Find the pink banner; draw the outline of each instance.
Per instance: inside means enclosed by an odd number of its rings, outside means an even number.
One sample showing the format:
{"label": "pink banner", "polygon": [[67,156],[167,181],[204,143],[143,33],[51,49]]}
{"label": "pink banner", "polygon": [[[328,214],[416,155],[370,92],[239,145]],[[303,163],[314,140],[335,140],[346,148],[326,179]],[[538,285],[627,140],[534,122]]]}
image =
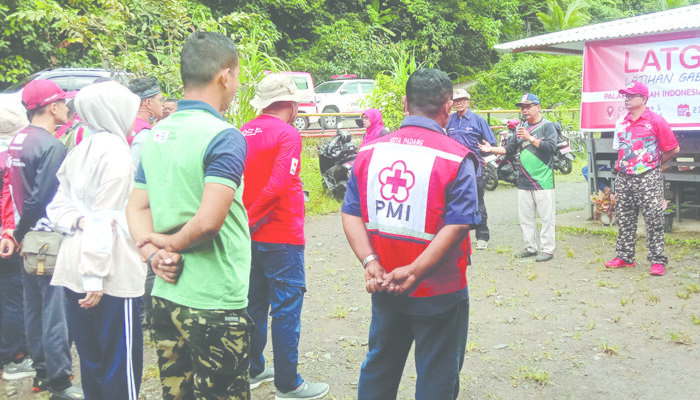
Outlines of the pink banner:
{"label": "pink banner", "polygon": [[627,113],[622,96],[617,91],[633,81],[639,81],[649,86],[650,96],[648,106],[651,110],[663,116],[674,129],[700,129],[700,31],[692,31],[621,39],[587,42],[584,51],[582,104],[581,109],[581,129],[591,131],[612,130],[617,119]]}

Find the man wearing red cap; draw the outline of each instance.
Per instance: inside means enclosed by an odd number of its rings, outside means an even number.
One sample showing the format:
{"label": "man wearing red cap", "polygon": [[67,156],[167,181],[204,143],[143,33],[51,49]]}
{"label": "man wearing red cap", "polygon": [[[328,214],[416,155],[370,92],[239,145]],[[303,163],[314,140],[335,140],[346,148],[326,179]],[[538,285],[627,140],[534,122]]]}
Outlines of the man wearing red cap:
{"label": "man wearing red cap", "polygon": [[[68,109],[64,101],[74,93],[65,93],[55,82],[48,80],[34,80],[23,88],[22,101],[28,112],[30,125],[19,132],[11,141],[7,154],[7,170],[5,174],[3,193],[9,193],[12,201],[3,201],[3,232],[0,244],[0,256],[7,259],[14,254],[29,230],[51,230],[52,225],[46,216],[46,208],[58,189],[57,171],[66,155],[66,149],[60,141],[53,136],[56,127],[66,123],[68,119]],[[72,365],[65,315],[65,304],[64,289],[50,285],[52,275],[30,275],[23,270],[22,275],[24,288],[25,318],[28,351],[32,359],[35,370],[34,391],[50,389],[52,400],[83,399],[82,390],[71,385]]]}
{"label": "man wearing red cap", "polygon": [[679,151],[679,145],[673,132],[663,117],[649,110],[646,106],[649,95],[648,87],[640,82],[632,82],[628,87],[618,91],[625,96],[625,106],[630,112],[616,122],[613,148],[619,151],[616,166],[618,172],[615,185],[616,199],[616,213],[619,230],[616,248],[616,258],[605,263],[606,268],[635,267],[635,247],[638,216],[641,209],[647,230],[648,259],[651,263],[650,275],[663,276],[668,259],[664,254],[663,209],[663,180],[661,174],[661,166],[672,159]]}

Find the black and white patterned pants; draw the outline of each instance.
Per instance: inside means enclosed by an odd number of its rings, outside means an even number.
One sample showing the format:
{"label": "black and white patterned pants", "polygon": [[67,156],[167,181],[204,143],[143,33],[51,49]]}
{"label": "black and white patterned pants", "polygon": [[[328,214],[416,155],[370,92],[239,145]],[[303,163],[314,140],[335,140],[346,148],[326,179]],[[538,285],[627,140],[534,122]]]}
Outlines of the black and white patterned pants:
{"label": "black and white patterned pants", "polygon": [[663,211],[663,181],[660,170],[657,168],[640,175],[630,175],[620,172],[615,183],[615,208],[616,218],[619,229],[616,247],[616,256],[627,262],[635,262],[635,249],[637,225],[639,212],[641,211],[645,222],[647,233],[647,239],[648,259],[652,264],[656,263],[666,265],[668,261],[667,257],[663,255],[664,249]]}

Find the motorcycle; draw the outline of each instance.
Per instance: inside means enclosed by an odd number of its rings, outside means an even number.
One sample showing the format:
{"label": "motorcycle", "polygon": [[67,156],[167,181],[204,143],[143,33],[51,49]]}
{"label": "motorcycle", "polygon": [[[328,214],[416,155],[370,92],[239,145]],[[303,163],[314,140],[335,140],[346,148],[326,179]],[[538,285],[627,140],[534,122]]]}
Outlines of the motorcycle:
{"label": "motorcycle", "polygon": [[336,134],[330,141],[326,141],[321,144],[318,149],[319,163],[323,186],[330,191],[334,198],[342,201],[345,195],[348,180],[358,152],[358,147],[351,141],[352,137],[350,132],[346,130],[342,130],[342,122],[336,126]]}
{"label": "motorcycle", "polygon": [[570,145],[570,139],[563,134],[562,126],[560,122],[554,122],[558,136],[557,149],[554,156],[552,165],[553,169],[559,170],[563,174],[568,174],[572,172],[573,162],[575,156]]}
{"label": "motorcycle", "polygon": [[[491,191],[495,190],[498,185],[499,180],[500,180],[516,185],[520,168],[519,152],[512,156],[490,154],[484,157],[484,166],[482,171],[482,175],[484,179],[485,189]],[[510,135],[514,135],[517,127],[521,122],[516,119],[505,121],[507,127],[506,131],[501,132],[500,146],[504,146]]]}

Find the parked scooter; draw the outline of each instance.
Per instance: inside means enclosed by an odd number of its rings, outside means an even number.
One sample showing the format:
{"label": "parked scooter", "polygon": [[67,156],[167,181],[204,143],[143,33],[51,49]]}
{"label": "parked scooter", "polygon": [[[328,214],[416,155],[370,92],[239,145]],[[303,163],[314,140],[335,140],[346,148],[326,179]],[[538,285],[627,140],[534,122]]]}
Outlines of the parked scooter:
{"label": "parked scooter", "polygon": [[[485,189],[491,191],[496,189],[500,180],[513,184],[517,183],[520,166],[519,152],[512,156],[490,154],[484,157],[485,166],[482,171],[482,175],[484,179]],[[508,130],[501,132],[500,146],[504,146],[509,137],[516,134],[517,127],[521,122],[517,119],[505,121]]]}
{"label": "parked scooter", "polygon": [[559,121],[554,123],[558,135],[557,148],[553,160],[552,167],[564,174],[568,174],[572,172],[573,162],[575,156],[570,146],[570,139],[563,134],[562,124]]}
{"label": "parked scooter", "polygon": [[336,126],[336,135],[330,141],[326,141],[321,144],[318,149],[319,159],[319,164],[323,186],[328,189],[335,198],[339,200],[343,200],[346,190],[347,183],[358,152],[358,147],[351,141],[352,137],[350,132],[346,130],[342,130],[342,122]]}

